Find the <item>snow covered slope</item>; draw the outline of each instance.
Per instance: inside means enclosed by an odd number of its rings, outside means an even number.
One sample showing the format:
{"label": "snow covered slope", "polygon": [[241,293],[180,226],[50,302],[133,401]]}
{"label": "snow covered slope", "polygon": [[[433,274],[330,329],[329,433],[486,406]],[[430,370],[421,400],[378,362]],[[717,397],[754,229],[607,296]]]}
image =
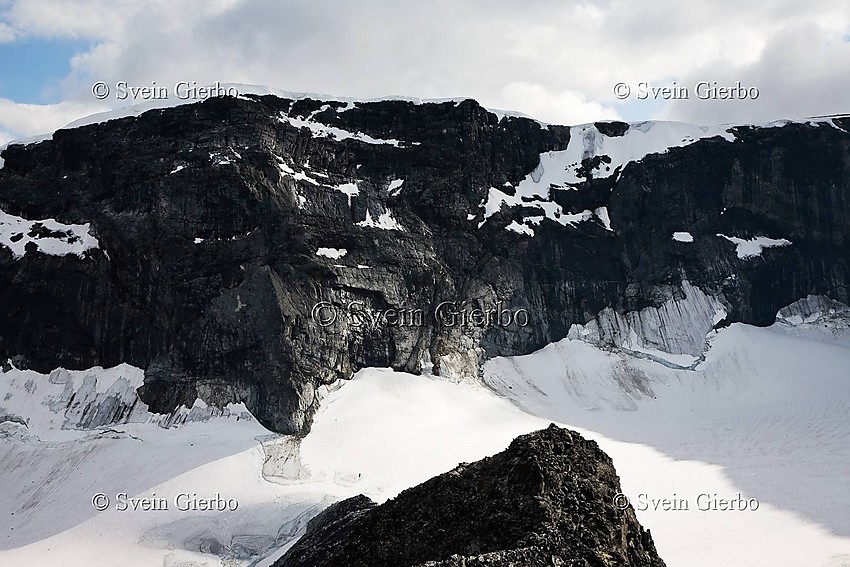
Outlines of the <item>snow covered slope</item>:
{"label": "snow covered slope", "polygon": [[[604,124],[587,124],[571,127],[570,142],[566,150],[544,154],[537,169],[519,184],[518,190],[524,194],[541,195],[550,188],[569,189],[590,177],[605,178],[614,175],[628,163],[639,160],[650,154],[665,152],[671,148],[685,146],[704,138],[719,137],[731,142],[736,139],[729,126],[702,126],[676,122],[649,121],[630,124],[624,132],[615,134],[605,131]],[[602,158],[587,168],[583,167],[583,162],[597,157]]]}
{"label": "snow covered slope", "polygon": [[[850,337],[846,307],[812,297],[782,311],[786,317],[768,329],[736,324],[713,335],[705,360],[693,370],[679,370],[618,352],[604,351],[577,340],[566,339],[528,356],[490,360],[484,369],[488,385],[532,414],[590,430],[607,438],[652,448],[665,456],[655,461],[641,461],[601,442],[614,458],[626,494],[635,505],[645,502],[649,509],[638,508],[638,520],[651,529],[660,555],[672,565],[850,565],[850,400]],[[698,508],[698,494],[716,494],[722,498],[740,494],[760,502],[757,510],[726,512],[703,511]],[[663,499],[689,501],[690,510],[653,510],[653,498],[663,508]],[[812,305],[828,307],[825,312],[812,312]]]}
{"label": "snow covered slope", "polygon": [[592,179],[602,179],[618,175],[628,163],[641,160],[648,155],[665,152],[674,147],[686,146],[704,138],[719,137],[730,142],[736,140],[731,126],[704,126],[675,122],[648,121],[633,124],[619,123],[602,123],[578,125],[570,128],[570,139],[566,150],[542,153],[536,168],[514,188],[509,182],[504,188],[490,188],[487,199],[480,204],[484,219],[479,224],[479,228],[494,214],[505,207],[539,208],[541,215],[526,216],[522,224],[514,222],[508,229],[534,236],[533,225],[538,225],[544,217],[566,226],[596,218],[607,230],[611,229],[606,208],[578,211],[567,211],[554,200],[553,191],[578,190],[581,184]]}
{"label": "snow covered slope", "polygon": [[[231,557],[249,556],[274,543],[279,531],[289,529],[274,515],[292,499],[281,488],[263,481],[259,473],[265,456],[257,440],[269,435],[240,405],[216,411],[200,401],[169,416],[150,414],[134,393],[142,378],[142,370],[125,365],[112,368],[69,372],[60,368],[48,375],[11,368],[0,375],[0,477],[5,489],[0,496],[0,515],[3,519],[0,540],[0,565],[36,565],[58,563],[70,565],[114,565],[118,555],[122,565],[160,565],[205,558],[204,551]],[[219,514],[195,510],[181,511],[177,507],[191,507],[219,493],[226,504],[227,520],[222,524]],[[96,498],[109,498],[108,512],[95,509]],[[132,498],[149,498],[149,504],[138,500],[134,511]],[[160,504],[163,497],[168,501],[167,511]]]}
{"label": "snow covered slope", "polygon": [[[5,421],[0,427],[0,478],[4,487],[16,487],[0,494],[1,528],[0,565],[113,565],[119,556],[122,565],[246,565],[293,539],[309,518],[333,501],[362,493],[381,501],[458,464],[501,451],[515,436],[547,425],[480,387],[472,387],[384,370],[363,370],[354,380],[325,391],[321,415],[305,440],[272,435],[235,406],[221,415],[198,415],[196,420],[161,420],[137,406],[114,424],[82,429],[64,419],[65,401],[56,402],[66,384],[97,384],[96,390],[121,398],[140,371],[124,365],[115,369],[69,373],[60,369],[49,376],[12,369],[0,375],[5,392]],[[200,499],[213,499],[218,495],[225,503],[225,510],[180,510]],[[93,499],[101,493],[110,499],[106,511],[95,510]],[[195,415],[206,406],[196,401]],[[83,406],[95,408],[94,396]]]}
{"label": "snow covered slope", "polygon": [[[270,434],[237,407],[218,414],[196,401],[194,419],[163,419],[138,406],[109,414],[96,408],[121,408],[142,373],[133,367],[42,375],[11,369],[0,375],[3,423],[0,427],[0,481],[6,489],[0,495],[0,565],[114,565],[193,565],[270,565],[303,530],[307,520],[332,501],[362,493],[380,502],[455,465],[499,452],[516,436],[558,422],[596,440],[612,458],[641,523],[651,530],[660,554],[672,566],[756,565],[837,567],[850,565],[850,377],[850,343],[845,306],[812,297],[782,311],[779,323],[765,330],[736,324],[713,335],[706,359],[690,372],[569,338],[528,356],[494,359],[484,367],[487,386],[377,369],[361,370],[353,380],[326,388],[311,432],[304,439]],[[224,510],[180,510],[181,505],[220,495]],[[120,494],[148,498],[148,509],[116,509]],[[700,510],[741,494],[746,510]],[[73,403],[61,396],[69,388],[85,401],[68,420]],[[91,500],[100,492],[111,498],[107,511],[97,512]],[[103,420],[80,419],[94,411]]]}

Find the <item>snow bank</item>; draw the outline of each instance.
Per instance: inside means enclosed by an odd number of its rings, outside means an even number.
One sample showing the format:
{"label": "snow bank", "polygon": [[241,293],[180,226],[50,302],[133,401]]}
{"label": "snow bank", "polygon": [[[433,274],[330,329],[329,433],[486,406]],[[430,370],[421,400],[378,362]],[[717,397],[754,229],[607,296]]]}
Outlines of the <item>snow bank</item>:
{"label": "snow bank", "polygon": [[386,210],[379,215],[377,219],[373,219],[370,212],[367,209],[366,214],[366,218],[362,221],[355,223],[359,226],[369,228],[375,228],[385,230],[404,230],[403,228],[393,216],[390,210]]}
{"label": "snow bank", "polygon": [[292,117],[282,113],[281,120],[288,123],[297,128],[308,128],[313,137],[325,137],[334,139],[339,141],[347,139],[353,139],[370,144],[384,144],[398,147],[404,142],[394,139],[378,139],[360,132],[350,132],[339,128],[326,125],[317,121]]}
{"label": "snow bank", "polygon": [[27,252],[27,245],[33,243],[39,252],[50,255],[61,256],[72,254],[83,257],[88,250],[100,248],[98,241],[90,232],[90,223],[77,225],[73,224],[64,224],[52,219],[34,221],[0,211],[0,244],[11,250],[15,259],[21,259]]}
{"label": "snow bank", "polygon": [[[686,146],[702,139],[718,137],[730,142],[736,140],[728,126],[701,126],[678,122],[632,122],[622,136],[611,136],[601,133],[595,124],[588,124],[571,127],[570,141],[566,150],[542,154],[537,169],[520,184],[520,190],[541,194],[548,189],[569,189],[589,178],[604,178],[612,176],[630,162],[638,161],[651,154],[663,153],[674,147]],[[582,161],[599,157],[591,168],[583,168]]]}
{"label": "snow bank", "polygon": [[505,227],[507,230],[521,234],[525,234],[530,236],[534,236],[534,230],[525,224],[521,224],[516,221],[512,221],[509,225]]}
{"label": "snow bank", "polygon": [[[542,199],[530,194],[520,194],[518,189],[514,195],[510,195],[492,186],[488,192],[488,196],[478,205],[483,211],[483,220],[478,224],[478,228],[482,227],[492,215],[498,212],[505,206],[509,208],[520,206],[531,209],[536,208],[543,214],[526,217],[522,223],[526,228],[530,228],[527,224],[539,224],[538,218],[545,218],[566,226],[572,226],[588,220],[594,216],[594,212],[587,210],[577,213],[565,212],[561,206],[553,201],[548,200],[548,194]],[[605,218],[601,221],[610,229],[610,221],[607,219],[607,207],[602,214]],[[533,236],[534,230],[528,231],[523,229],[507,228],[516,232],[522,232]],[[468,216],[469,220],[475,219],[476,215],[472,214]],[[510,226],[521,224],[513,220]]]}
{"label": "snow bank", "polygon": [[718,233],[716,236],[726,239],[736,245],[736,253],[739,259],[747,259],[760,256],[764,248],[780,247],[791,245],[791,241],[784,239],[774,239],[763,236],[758,236],[751,239],[744,239],[725,235]]}
{"label": "snow bank", "polygon": [[347,254],[347,249],[342,249],[319,247],[316,253],[317,256],[323,256],[332,259],[339,259]]}
{"label": "snow bank", "polygon": [[603,134],[594,123],[571,127],[567,149],[542,153],[536,168],[517,185],[513,195],[496,188],[490,188],[487,198],[479,206],[484,209],[484,218],[479,227],[504,206],[511,207],[521,206],[541,209],[545,217],[566,226],[589,220],[595,215],[607,230],[611,230],[607,208],[577,212],[564,211],[552,198],[552,191],[563,190],[577,190],[580,184],[592,178],[597,179],[611,177],[629,163],[640,160],[648,155],[666,152],[671,148],[689,145],[701,139],[716,137],[733,142],[735,138],[729,126],[702,126],[676,122],[642,122],[629,124],[624,134],[619,136]]}
{"label": "snow bank", "polygon": [[404,183],[404,179],[394,179],[390,181],[387,189],[388,193],[392,196],[397,196],[401,193],[402,186]]}
{"label": "snow bank", "polygon": [[[566,339],[525,357],[496,358],[485,363],[485,381],[497,392],[530,413],[590,431],[613,458],[625,493],[637,508],[638,521],[651,530],[659,553],[670,565],[804,565],[834,567],[850,563],[850,488],[845,481],[850,471],[850,386],[846,370],[850,364],[850,334],[845,328],[842,341],[821,342],[819,334],[783,323],[765,329],[738,324],[719,330],[704,360],[692,370],[676,369],[618,351],[603,350],[579,340]],[[733,512],[698,508],[712,498],[733,498],[737,495],[758,501],[757,509]],[[676,503],[684,500],[689,506],[664,510],[663,499]],[[611,439],[634,444],[625,446],[611,443]],[[644,454],[649,447],[659,453]]]}
{"label": "snow bank", "polygon": [[344,194],[347,196],[349,208],[351,205],[351,201],[353,196],[359,195],[359,189],[356,183],[346,183],[334,187],[334,191],[335,190]]}

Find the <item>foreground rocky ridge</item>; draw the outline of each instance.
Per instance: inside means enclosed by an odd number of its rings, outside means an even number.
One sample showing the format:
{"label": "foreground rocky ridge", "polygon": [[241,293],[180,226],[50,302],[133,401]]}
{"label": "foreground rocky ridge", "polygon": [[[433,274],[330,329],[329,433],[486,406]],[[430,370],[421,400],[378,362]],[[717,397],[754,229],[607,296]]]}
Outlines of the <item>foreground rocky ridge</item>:
{"label": "foreground rocky ridge", "polygon": [[614,502],[621,488],[610,458],[593,442],[553,424],[547,429],[517,437],[505,451],[474,463],[464,465],[401,493],[398,497],[378,506],[362,495],[334,504],[311,521],[304,536],[276,563],[274,567],[388,566],[526,566],[662,566],[649,533],[640,526],[631,507],[619,509]]}
{"label": "foreground rocky ridge", "polygon": [[[587,339],[603,345],[698,355],[701,336],[722,319],[769,325],[778,309],[812,293],[848,303],[850,120],[839,117],[819,122],[681,134],[672,128],[673,149],[636,160],[617,160],[616,141],[631,135],[649,135],[660,126],[607,123],[578,127],[543,126],[531,119],[497,116],[472,101],[420,104],[401,101],[358,103],[248,96],[216,99],[55,133],[50,141],[5,148],[0,176],[0,233],[5,234],[0,251],[0,357],[39,371],[130,363],[146,370],[140,396],[152,411],[167,413],[198,398],[217,406],[241,402],[267,426],[281,432],[306,432],[316,405],[315,388],[370,365],[463,378],[476,376],[484,357],[527,353],[567,336],[572,324],[583,325]],[[527,315],[528,324],[450,315],[475,308]],[[741,255],[741,243],[758,237],[791,243],[758,248],[760,255]],[[449,302],[450,320],[434,316],[442,303]],[[693,242],[670,237],[685,231]]]}

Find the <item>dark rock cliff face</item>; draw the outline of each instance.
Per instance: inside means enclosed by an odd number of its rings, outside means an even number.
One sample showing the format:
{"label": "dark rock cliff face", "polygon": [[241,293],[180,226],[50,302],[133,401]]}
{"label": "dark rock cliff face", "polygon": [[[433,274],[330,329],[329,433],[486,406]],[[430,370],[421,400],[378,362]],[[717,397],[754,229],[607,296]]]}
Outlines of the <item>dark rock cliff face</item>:
{"label": "dark rock cliff face", "polygon": [[[780,128],[738,128],[734,144],[709,139],[684,148],[673,148],[666,154],[653,155],[627,168],[611,196],[610,211],[613,223],[636,269],[633,273],[636,280],[654,279],[664,264],[669,274],[682,267],[691,280],[723,293],[730,309],[730,320],[769,326],[774,320],[777,310],[805,296],[807,288],[845,302],[850,295],[850,137],[850,118],[836,119],[836,124],[845,130],[792,123]],[[658,246],[663,237],[684,224],[693,235],[721,233],[745,238],[763,234],[792,241],[793,246],[764,250],[764,261],[742,261],[715,248],[730,248],[730,243],[722,239],[698,239],[695,247],[674,246],[672,252]],[[652,219],[649,227],[642,219]]]}
{"label": "dark rock cliff face", "polygon": [[[490,113],[473,101],[425,104],[396,101],[354,103],[252,97],[216,99],[55,133],[51,141],[5,148],[0,176],[0,211],[32,221],[52,219],[67,225],[88,225],[99,246],[78,255],[47,255],[44,227],[10,237],[30,239],[22,255],[0,245],[0,357],[39,371],[130,363],[146,370],[141,396],[153,411],[167,412],[200,396],[211,405],[242,401],[265,425],[281,432],[305,432],[316,407],[315,388],[366,366],[386,366],[417,373],[427,364],[442,375],[475,376],[484,357],[527,353],[566,336],[571,324],[588,322],[607,306],[619,311],[655,306],[679,293],[684,278],[725,302],[730,320],[767,324],[779,308],[811,293],[848,303],[850,120],[837,118],[828,125],[793,124],[779,128],[737,128],[734,143],[712,137],[631,163],[607,177],[593,173],[611,163],[609,156],[590,156],[580,164],[581,181],[569,187],[553,187],[545,205],[520,195],[516,205],[488,210],[494,188],[514,197],[521,182],[540,171],[540,154],[567,149],[572,130]],[[611,231],[597,215],[569,224],[537,216],[533,237],[505,228],[541,214],[541,206],[557,206],[565,213],[607,207]],[[745,238],[759,235],[789,239],[794,245],[767,249],[757,259],[742,260],[719,233]],[[599,124],[599,134],[614,139],[629,134],[629,124]],[[669,237],[674,230],[690,230],[696,241],[686,245]],[[503,313],[483,316],[472,308]]]}
{"label": "dark rock cliff face", "polygon": [[586,441],[578,434],[552,425],[547,429],[516,438],[504,452],[471,464],[466,464],[401,493],[398,497],[376,507],[367,497],[359,496],[332,505],[309,523],[306,534],[276,563],[274,567],[306,567],[359,566],[382,567],[426,566],[433,567],[466,566],[663,566],[648,532],[640,526],[630,505],[621,510],[615,503],[620,484],[609,457],[593,442]]}

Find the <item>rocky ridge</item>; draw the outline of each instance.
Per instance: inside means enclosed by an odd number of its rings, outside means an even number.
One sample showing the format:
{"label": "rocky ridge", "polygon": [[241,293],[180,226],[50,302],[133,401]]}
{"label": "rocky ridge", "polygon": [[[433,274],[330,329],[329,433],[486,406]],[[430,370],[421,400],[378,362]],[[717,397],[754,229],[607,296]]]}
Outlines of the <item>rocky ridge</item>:
{"label": "rocky ridge", "polygon": [[619,481],[609,457],[593,442],[553,424],[547,429],[517,437],[505,451],[474,463],[467,463],[404,492],[380,506],[361,495],[333,504],[309,522],[305,535],[276,563],[274,567],[389,566],[395,567],[514,566],[664,566],[664,562],[658,557],[650,533],[640,526],[630,505],[621,510],[615,498],[620,491]]}

